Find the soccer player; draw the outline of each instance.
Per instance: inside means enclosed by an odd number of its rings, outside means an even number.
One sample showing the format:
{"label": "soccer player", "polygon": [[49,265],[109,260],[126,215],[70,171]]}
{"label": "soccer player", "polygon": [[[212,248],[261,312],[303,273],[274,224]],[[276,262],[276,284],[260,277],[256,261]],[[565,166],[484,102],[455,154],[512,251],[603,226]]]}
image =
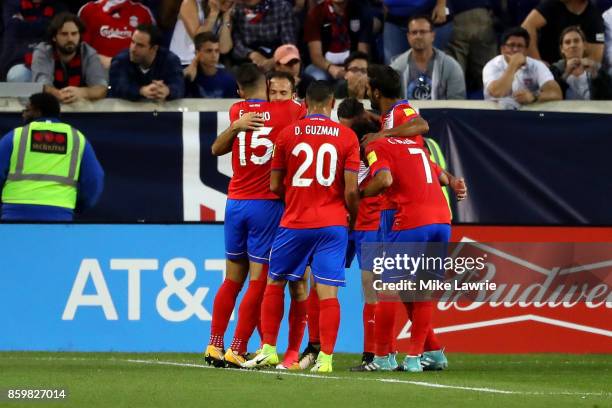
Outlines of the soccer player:
{"label": "soccer player", "polygon": [[295,80],[293,76],[287,72],[277,71],[272,71],[267,74],[268,96],[269,101],[296,99],[297,97],[295,86]]}
{"label": "soccer player", "polygon": [[348,226],[355,222],[358,209],[357,173],[359,168],[359,144],[353,131],[329,119],[334,105],[333,89],[326,81],[315,81],[308,88],[306,98],[308,116],[283,130],[276,141],[269,188],[285,198],[286,207],[273,246],[268,283],[265,293],[261,316],[264,339],[264,345],[260,353],[245,365],[251,367],[279,364],[276,343],[284,307],[284,288],[286,284],[300,292],[305,292],[304,269],[309,264],[315,281],[319,300],[319,321],[321,348],[312,372],[329,372],[333,370],[332,357],[340,321],[340,308],[337,297],[338,287],[345,285],[345,255],[348,236]]}
{"label": "soccer player", "polygon": [[[269,189],[270,167],[273,145],[277,134],[286,126],[304,116],[305,110],[302,105],[293,101],[268,102],[265,77],[254,64],[244,64],[238,68],[237,79],[240,96],[246,100],[232,105],[229,112],[232,125],[221,134],[212,145],[212,153],[217,156],[232,152],[233,177],[230,181],[225,219],[226,276],[214,300],[210,339],[205,354],[206,361],[216,366],[232,365],[240,367],[246,360],[244,356],[248,341],[259,321],[261,303],[266,284],[267,268],[271,246],[283,211],[283,202]],[[239,309],[237,326],[230,348],[224,353],[224,335],[239,292],[250,274],[250,282]]]}
{"label": "soccer player", "polygon": [[[399,139],[402,135],[392,127],[398,117],[415,117],[416,113],[410,107],[400,107],[408,103],[400,100],[401,88],[397,73],[388,67],[374,66],[368,72],[368,92],[373,105],[388,113],[383,116],[383,126],[388,129],[378,133],[366,147],[368,163],[374,179],[362,191],[364,197],[374,196],[383,192],[390,208],[397,208],[397,213],[390,211],[381,213],[382,238],[384,242],[447,242],[450,235],[450,212],[439,184],[450,185],[460,201],[466,197],[467,191],[464,181],[453,177],[431,162],[421,135]],[[433,302],[411,302],[405,304],[412,326],[409,354],[403,365],[406,371],[422,371],[421,354],[426,367],[433,369],[444,369],[448,363],[431,326]],[[376,310],[376,357],[368,367],[372,370],[394,370],[396,365],[392,343],[396,303],[379,300]]]}

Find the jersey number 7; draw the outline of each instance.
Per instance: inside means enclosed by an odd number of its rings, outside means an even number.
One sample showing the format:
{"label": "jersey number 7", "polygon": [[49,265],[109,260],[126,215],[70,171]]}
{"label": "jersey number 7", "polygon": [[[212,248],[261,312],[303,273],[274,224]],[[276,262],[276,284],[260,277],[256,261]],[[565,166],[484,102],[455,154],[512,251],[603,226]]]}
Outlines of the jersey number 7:
{"label": "jersey number 7", "polygon": [[[317,181],[320,185],[328,187],[332,184],[335,178],[337,162],[337,152],[335,146],[328,143],[324,143],[319,148],[316,155],[315,173]],[[313,179],[302,177],[312,164],[314,156],[313,148],[305,142],[301,142],[294,147],[291,155],[298,157],[302,151],[306,154],[305,159],[299,167],[293,177],[292,182],[292,186],[299,187],[307,187],[312,184]],[[326,155],[329,155],[329,163],[328,176],[324,177],[323,170]]]}
{"label": "jersey number 7", "polygon": [[265,137],[269,135],[273,129],[272,127],[263,127],[255,131],[241,132],[237,135],[239,142],[239,161],[241,166],[246,166],[247,164],[246,152],[247,134],[250,134],[250,148],[253,150],[261,146],[267,147],[263,156],[258,156],[253,152],[251,153],[250,162],[256,165],[262,165],[268,162],[272,158],[273,142]]}

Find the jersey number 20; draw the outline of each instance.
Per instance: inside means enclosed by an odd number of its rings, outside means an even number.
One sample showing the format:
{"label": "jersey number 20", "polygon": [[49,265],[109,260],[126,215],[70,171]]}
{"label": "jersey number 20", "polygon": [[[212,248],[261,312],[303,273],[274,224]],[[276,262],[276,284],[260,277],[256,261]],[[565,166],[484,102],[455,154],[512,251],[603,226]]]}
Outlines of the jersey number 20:
{"label": "jersey number 20", "polygon": [[[316,155],[315,173],[317,181],[320,185],[328,187],[332,184],[335,178],[337,162],[337,152],[335,146],[328,143],[324,143],[319,148]],[[314,156],[313,148],[308,144],[303,142],[296,145],[292,151],[292,155],[298,157],[302,151],[306,154],[305,159],[299,167],[293,177],[292,182],[292,186],[299,187],[307,187],[312,184],[313,179],[302,177],[312,164]],[[329,155],[329,169],[327,169],[327,178],[324,174],[324,169],[325,155]]]}

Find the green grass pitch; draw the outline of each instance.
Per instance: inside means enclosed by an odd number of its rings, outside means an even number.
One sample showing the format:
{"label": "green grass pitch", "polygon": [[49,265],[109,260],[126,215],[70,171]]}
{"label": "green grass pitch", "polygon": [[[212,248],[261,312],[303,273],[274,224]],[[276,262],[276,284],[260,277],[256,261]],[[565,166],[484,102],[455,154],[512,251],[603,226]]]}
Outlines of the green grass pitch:
{"label": "green grass pitch", "polygon": [[248,371],[209,368],[197,354],[177,354],[0,352],[0,388],[5,393],[8,388],[67,388],[69,397],[60,401],[8,401],[5,396],[0,396],[0,406],[117,407],[234,407],[238,408],[267,407],[408,407],[474,407],[612,407],[612,355],[571,355],[549,354],[525,355],[483,355],[449,354],[449,370],[441,372],[407,373],[351,373],[346,370],[358,361],[358,355],[335,354],[334,373],[327,375],[312,375],[308,372],[280,372],[273,370]]}

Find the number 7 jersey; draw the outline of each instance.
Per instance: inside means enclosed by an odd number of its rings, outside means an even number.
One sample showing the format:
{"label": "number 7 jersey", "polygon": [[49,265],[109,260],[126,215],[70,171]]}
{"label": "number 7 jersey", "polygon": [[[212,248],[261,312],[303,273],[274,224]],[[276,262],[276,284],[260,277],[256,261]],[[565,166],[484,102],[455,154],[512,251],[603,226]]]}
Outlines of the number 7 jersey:
{"label": "number 7 jersey", "polygon": [[280,225],[286,228],[303,229],[320,228],[332,226],[347,226],[347,211],[345,205],[344,193],[345,189],[344,171],[358,172],[360,164],[358,138],[351,129],[335,122],[322,115],[310,115],[286,128],[279,135],[275,145],[272,169],[285,171],[285,209]]}
{"label": "number 7 jersey", "polygon": [[264,120],[264,126],[256,131],[240,132],[234,140],[232,148],[232,161],[233,175],[229,185],[228,194],[228,199],[278,199],[280,198],[269,190],[270,178],[270,166],[273,148],[276,137],[283,128],[303,117],[306,113],[305,107],[298,102],[292,100],[272,102],[257,100],[247,100],[233,104],[229,112],[230,122],[234,122],[244,114],[251,112],[260,112]]}

